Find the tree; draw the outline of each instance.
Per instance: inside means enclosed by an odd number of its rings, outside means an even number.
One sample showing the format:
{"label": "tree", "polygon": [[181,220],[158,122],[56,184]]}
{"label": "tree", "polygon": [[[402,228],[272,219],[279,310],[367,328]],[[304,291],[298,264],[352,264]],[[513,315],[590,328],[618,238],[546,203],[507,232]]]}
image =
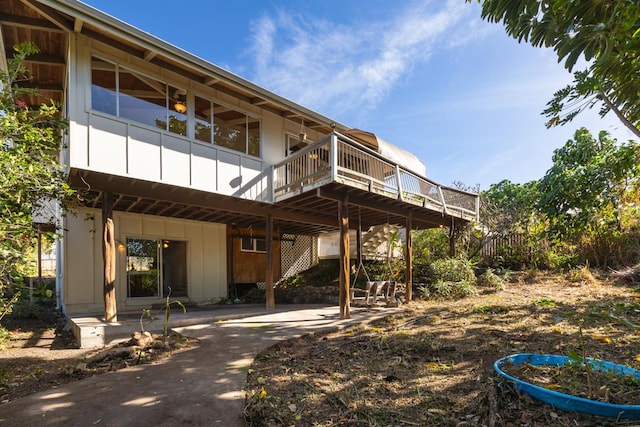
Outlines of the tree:
{"label": "tree", "polygon": [[640,0],[478,0],[482,5],[482,18],[490,22],[503,23],[508,35],[537,47],[551,47],[557,53],[559,62],[563,62],[566,69],[571,73],[581,57],[589,64],[585,70],[575,72],[573,83],[555,93],[544,112],[549,119],[547,126],[563,124],[573,119],[577,114],[601,102],[600,114],[604,116],[611,110],[636,136],[640,137],[640,44]]}
{"label": "tree", "polygon": [[8,292],[15,293],[15,287],[26,270],[28,255],[33,246],[37,232],[32,223],[32,212],[43,205],[44,201],[54,201],[64,208],[68,208],[73,192],[67,183],[64,168],[56,158],[61,146],[62,136],[67,127],[66,120],[61,118],[59,109],[53,102],[33,107],[27,104],[28,100],[36,98],[36,90],[20,88],[19,83],[29,78],[24,62],[27,56],[39,52],[32,43],[22,43],[14,47],[15,53],[8,61],[7,71],[0,71],[0,84],[2,88],[0,95],[0,316],[11,308]]}
{"label": "tree", "polygon": [[553,158],[553,165],[539,183],[540,197],[537,209],[547,217],[550,235],[557,240],[578,245],[584,248],[591,248],[589,257],[598,265],[606,264],[617,242],[617,238],[634,226],[638,225],[637,215],[629,215],[628,210],[634,208],[640,176],[639,155],[640,145],[633,141],[620,144],[603,130],[596,139],[585,128],[576,131],[573,140],[569,140],[563,147],[554,151]]}
{"label": "tree", "polygon": [[489,189],[481,194],[481,214],[483,225],[489,228],[490,233],[502,236],[513,233],[528,233],[536,222],[536,205],[539,197],[537,181],[533,181],[523,184],[516,184],[506,179],[496,184],[492,184]]}
{"label": "tree", "polygon": [[539,197],[538,186],[538,180],[522,184],[516,184],[506,179],[492,186],[481,194],[481,209],[480,214],[483,227],[483,235],[481,240],[483,247],[489,240],[495,249],[493,262],[509,267],[516,266],[531,262],[537,263],[540,256],[540,251],[544,248],[540,245],[541,221],[536,208]]}

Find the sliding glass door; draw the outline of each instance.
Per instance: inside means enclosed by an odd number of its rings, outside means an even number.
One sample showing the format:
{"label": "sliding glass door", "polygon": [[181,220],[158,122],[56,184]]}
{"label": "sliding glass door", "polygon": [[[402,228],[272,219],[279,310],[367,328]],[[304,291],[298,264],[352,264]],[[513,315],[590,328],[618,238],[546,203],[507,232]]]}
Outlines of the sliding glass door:
{"label": "sliding glass door", "polygon": [[174,297],[187,297],[187,244],[183,241],[135,238],[128,238],[126,248],[127,297],[157,297],[170,295]]}

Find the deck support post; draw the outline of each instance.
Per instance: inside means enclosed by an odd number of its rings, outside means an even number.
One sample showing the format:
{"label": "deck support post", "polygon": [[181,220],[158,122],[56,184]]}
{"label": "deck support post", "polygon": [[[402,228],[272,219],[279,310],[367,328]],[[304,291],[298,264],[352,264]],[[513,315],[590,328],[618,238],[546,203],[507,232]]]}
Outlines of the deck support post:
{"label": "deck support post", "polygon": [[115,287],[116,273],[116,247],[113,216],[113,195],[109,192],[104,192],[102,211],[103,233],[102,246],[104,273],[103,292],[105,308],[104,309],[104,320],[109,323],[117,322],[117,313]]}
{"label": "deck support post", "polygon": [[412,244],[412,224],[413,216],[411,211],[406,218],[406,222],[405,226],[406,230],[405,249],[405,259],[406,263],[405,274],[405,283],[406,291],[405,297],[408,302],[412,300],[413,281],[412,274],[413,263]]}
{"label": "deck support post", "polygon": [[452,259],[456,256],[455,243],[455,221],[452,217],[449,233],[449,255]]}
{"label": "deck support post", "polygon": [[350,289],[350,247],[349,228],[348,205],[348,199],[346,195],[342,200],[338,202],[338,216],[340,232],[340,264],[339,295],[340,319],[350,319],[350,303],[349,299]]}
{"label": "deck support post", "polygon": [[269,214],[266,218],[266,230],[265,234],[266,244],[266,281],[265,285],[266,299],[266,309],[275,309],[274,283],[274,279],[273,275],[274,271],[273,266],[273,217]]}

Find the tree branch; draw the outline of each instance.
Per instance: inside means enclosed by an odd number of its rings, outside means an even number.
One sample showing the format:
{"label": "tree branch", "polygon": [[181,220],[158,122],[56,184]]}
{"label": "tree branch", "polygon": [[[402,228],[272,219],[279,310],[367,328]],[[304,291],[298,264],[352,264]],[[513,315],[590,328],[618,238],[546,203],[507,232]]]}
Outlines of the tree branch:
{"label": "tree branch", "polygon": [[630,121],[625,117],[622,113],[611,101],[607,95],[602,92],[599,92],[600,99],[605,103],[610,110],[614,112],[614,113],[623,124],[629,129],[633,132],[636,137],[640,138],[640,130]]}

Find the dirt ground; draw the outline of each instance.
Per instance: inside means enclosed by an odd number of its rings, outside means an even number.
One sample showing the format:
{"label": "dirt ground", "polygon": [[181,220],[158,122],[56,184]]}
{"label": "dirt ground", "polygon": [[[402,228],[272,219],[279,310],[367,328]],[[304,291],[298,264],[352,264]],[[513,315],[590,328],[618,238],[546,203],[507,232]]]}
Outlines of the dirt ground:
{"label": "dirt ground", "polygon": [[[250,426],[482,426],[579,426],[638,425],[638,421],[614,420],[558,410],[519,394],[495,374],[492,363],[501,356],[524,352],[562,354],[581,349],[579,326],[583,329],[584,349],[587,355],[640,369],[640,287],[636,284],[618,284],[590,276],[525,273],[514,277],[504,290],[479,289],[479,295],[456,301],[420,301],[404,305],[403,313],[373,325],[361,326],[329,334],[317,334],[282,343],[261,353],[248,371],[246,421]],[[98,352],[76,349],[70,332],[63,327],[62,319],[3,321],[11,331],[11,340],[0,350],[0,402],[6,402],[34,392],[137,363],[148,363],[197,343],[192,340],[176,339],[170,348],[151,348],[117,357],[103,357]]]}
{"label": "dirt ground", "polygon": [[166,346],[149,339],[145,343],[137,342],[126,342],[106,348],[89,350],[85,349],[78,349],[73,334],[65,325],[64,316],[51,310],[37,310],[37,317],[8,316],[2,324],[8,330],[11,338],[0,345],[0,404],[43,390],[50,389],[69,382],[142,363],[151,363],[179,351],[197,345],[197,341],[175,335],[170,335]]}
{"label": "dirt ground", "polygon": [[[436,301],[414,302],[405,306],[404,313],[374,325],[362,326],[326,335],[314,335],[283,343],[260,353],[249,372],[245,418],[251,426],[443,426],[583,426],[638,425],[638,421],[616,420],[562,411],[519,394],[493,371],[493,362],[499,358],[514,353],[566,354],[571,351],[581,352],[580,325],[583,331],[585,355],[640,369],[640,296],[637,285],[619,285],[596,279],[589,275],[576,277],[523,274],[503,290],[480,289],[480,295],[456,301]],[[640,389],[629,390],[640,405]]]}

